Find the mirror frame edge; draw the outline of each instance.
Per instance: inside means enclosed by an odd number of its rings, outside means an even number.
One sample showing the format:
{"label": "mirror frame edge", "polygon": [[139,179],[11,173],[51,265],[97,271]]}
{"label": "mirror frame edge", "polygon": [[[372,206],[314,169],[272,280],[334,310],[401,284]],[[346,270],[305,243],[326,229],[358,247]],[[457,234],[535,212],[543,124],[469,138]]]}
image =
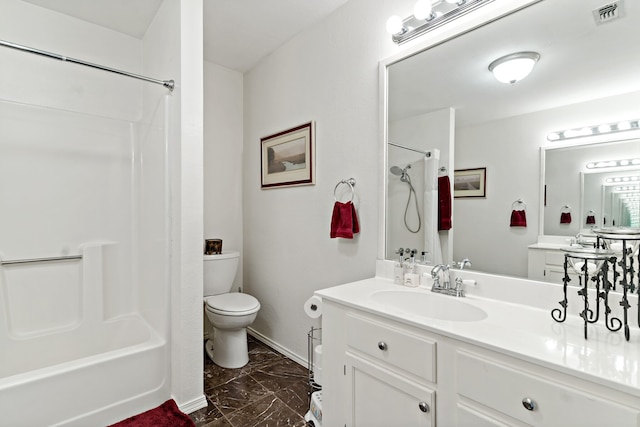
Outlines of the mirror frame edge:
{"label": "mirror frame edge", "polygon": [[443,26],[432,31],[413,41],[408,43],[396,53],[379,61],[379,129],[380,139],[379,152],[381,169],[378,181],[380,198],[378,205],[378,260],[386,260],[386,204],[388,179],[387,168],[388,116],[388,67],[396,63],[479,28],[501,18],[544,0],[495,0],[474,12],[464,16],[455,21],[458,25]]}

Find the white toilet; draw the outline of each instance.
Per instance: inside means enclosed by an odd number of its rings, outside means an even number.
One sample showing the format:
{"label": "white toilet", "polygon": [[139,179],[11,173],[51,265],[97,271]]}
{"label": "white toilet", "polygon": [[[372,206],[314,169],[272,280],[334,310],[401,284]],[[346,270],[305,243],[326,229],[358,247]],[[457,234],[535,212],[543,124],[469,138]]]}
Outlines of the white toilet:
{"label": "white toilet", "polygon": [[258,300],[251,295],[235,292],[230,293],[237,270],[239,259],[239,252],[230,251],[217,255],[204,255],[204,301],[206,314],[214,329],[214,339],[205,343],[206,352],[212,361],[219,366],[226,368],[238,368],[248,364],[248,353],[246,327],[254,321],[260,306]]}

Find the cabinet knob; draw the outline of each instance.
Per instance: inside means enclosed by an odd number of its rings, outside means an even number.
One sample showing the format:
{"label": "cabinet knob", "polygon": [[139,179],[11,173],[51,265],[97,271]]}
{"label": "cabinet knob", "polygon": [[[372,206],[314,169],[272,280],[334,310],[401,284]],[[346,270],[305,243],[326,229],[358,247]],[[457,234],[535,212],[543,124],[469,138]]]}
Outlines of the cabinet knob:
{"label": "cabinet knob", "polygon": [[522,403],[525,409],[526,409],[529,411],[533,411],[535,410],[537,405],[536,404],[531,398],[524,398],[522,401]]}
{"label": "cabinet knob", "polygon": [[380,341],[379,343],[378,341],[378,348],[383,351],[387,350],[388,346],[387,345],[384,341]]}
{"label": "cabinet knob", "polygon": [[428,413],[430,411],[430,407],[429,406],[426,402],[422,401],[418,404],[419,409],[424,413]]}

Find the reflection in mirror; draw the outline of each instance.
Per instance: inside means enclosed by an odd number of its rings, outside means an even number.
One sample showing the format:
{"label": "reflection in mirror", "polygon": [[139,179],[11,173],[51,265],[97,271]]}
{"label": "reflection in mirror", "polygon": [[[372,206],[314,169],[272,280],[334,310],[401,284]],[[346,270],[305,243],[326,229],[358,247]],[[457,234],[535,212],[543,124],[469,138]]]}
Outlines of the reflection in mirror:
{"label": "reflection in mirror", "polygon": [[[599,220],[614,219],[613,208],[621,204],[620,197],[611,195],[610,202],[602,199],[607,190],[600,187],[600,201],[587,201],[587,195],[580,192],[582,169],[570,172],[564,165],[542,167],[541,149],[555,146],[546,137],[552,131],[638,118],[640,101],[640,55],[630,54],[627,45],[620,40],[640,40],[640,2],[625,2],[625,16],[603,24],[596,23],[592,12],[602,6],[601,0],[563,0],[561,8],[552,0],[543,0],[388,66],[388,96],[387,101],[389,141],[427,150],[433,148],[432,138],[419,138],[424,128],[401,127],[402,136],[398,125],[440,111],[451,111],[451,116],[444,126],[450,125],[452,145],[448,149],[440,145],[441,159],[450,156],[450,175],[456,169],[487,168],[486,198],[455,199],[453,209],[453,227],[447,237],[452,245],[442,254],[446,263],[468,257],[473,263],[473,269],[491,273],[530,278],[529,248],[549,233],[562,236],[560,242],[578,233],[586,221],[586,212],[593,210]],[[520,51],[534,51],[541,55],[530,76],[512,85],[497,82],[487,68],[496,58]],[[570,194],[548,194],[559,199],[560,206],[544,206],[543,170],[552,171],[576,184]],[[526,203],[527,227],[510,227],[511,205],[520,198]],[[571,142],[593,144],[640,137],[637,130],[630,133],[579,138]],[[573,220],[566,229],[560,229],[561,208],[570,205]],[[391,240],[395,232],[389,226],[386,231],[388,259]],[[606,157],[608,148],[602,144],[597,159]],[[387,179],[398,179],[387,172]],[[583,173],[584,185],[589,178]],[[411,142],[404,138],[412,135]]]}
{"label": "reflection in mirror", "polygon": [[[638,223],[638,212],[632,212],[631,197],[628,205],[622,204],[620,195],[637,195],[638,191],[632,188],[639,186],[640,165],[597,169],[587,169],[587,163],[623,158],[640,159],[640,139],[557,148],[549,147],[544,151],[544,162],[545,168],[543,209],[544,213],[544,235],[571,236],[588,232],[591,227],[631,226]],[[570,223],[562,223],[560,219],[563,206],[572,206]]]}

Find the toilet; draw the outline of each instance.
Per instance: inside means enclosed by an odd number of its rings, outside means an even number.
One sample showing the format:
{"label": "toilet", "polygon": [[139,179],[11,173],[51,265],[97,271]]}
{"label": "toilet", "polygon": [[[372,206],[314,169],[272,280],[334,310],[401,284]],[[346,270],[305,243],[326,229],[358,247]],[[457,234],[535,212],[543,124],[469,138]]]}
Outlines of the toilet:
{"label": "toilet", "polygon": [[215,364],[224,368],[240,368],[248,363],[248,353],[246,329],[255,319],[260,308],[259,300],[250,295],[237,292],[230,292],[236,273],[239,261],[239,252],[232,251],[213,255],[204,255],[204,302],[206,315],[214,330],[214,340],[209,339],[205,344],[206,353]]}

